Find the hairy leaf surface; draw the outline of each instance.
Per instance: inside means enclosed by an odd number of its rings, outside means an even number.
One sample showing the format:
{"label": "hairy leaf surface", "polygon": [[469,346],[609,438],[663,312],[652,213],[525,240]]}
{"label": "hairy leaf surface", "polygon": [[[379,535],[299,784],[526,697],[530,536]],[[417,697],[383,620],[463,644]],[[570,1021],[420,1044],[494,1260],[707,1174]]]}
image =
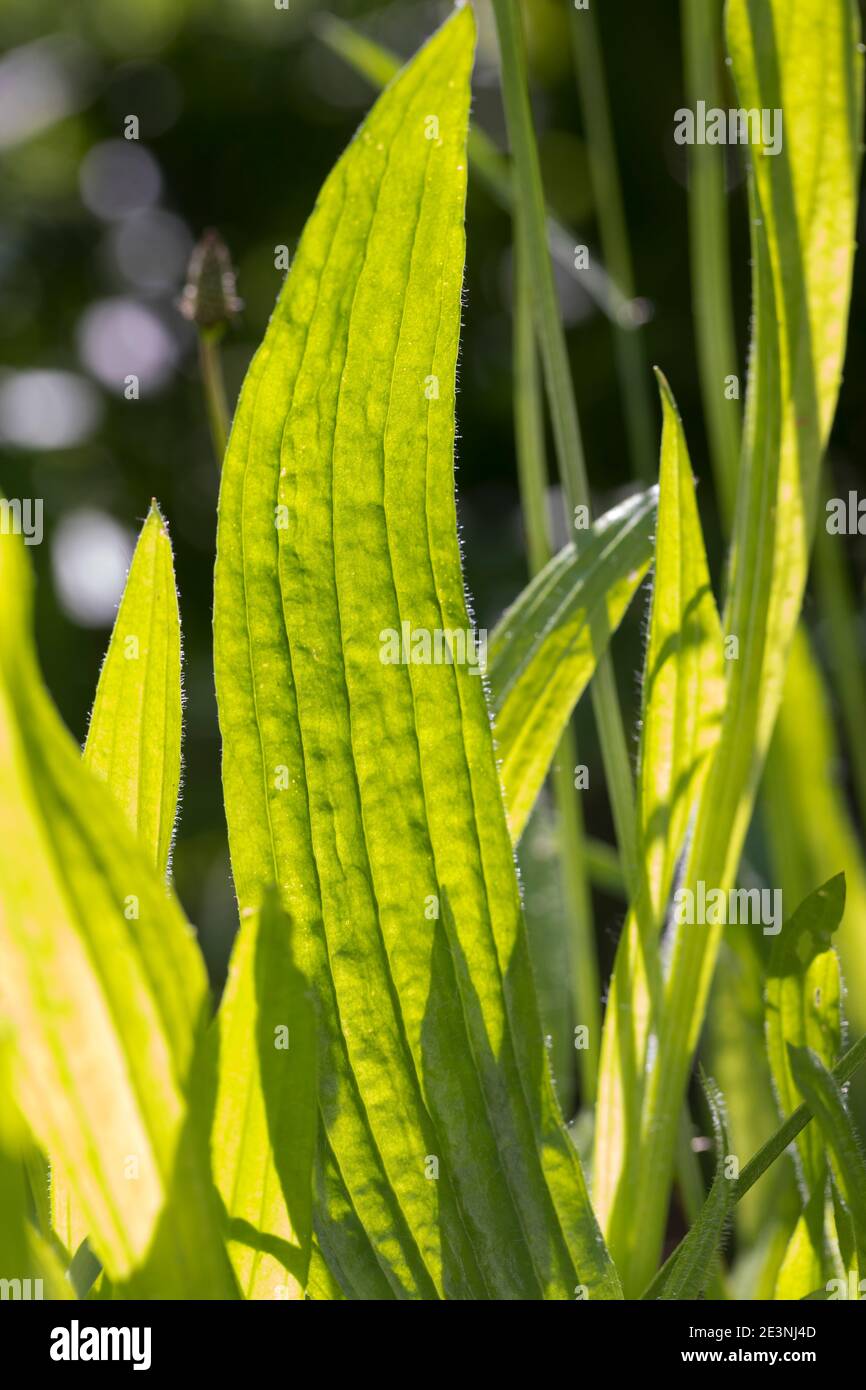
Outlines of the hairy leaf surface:
{"label": "hairy leaf surface", "polygon": [[604,1025],[594,1172],[594,1201],[603,1227],[622,1252],[636,1234],[628,1219],[628,1204],[639,1152],[640,1105],[653,990],[658,1004],[661,990],[657,943],[676,864],[719,731],[720,713],[724,697],[722,633],[711,587],[684,430],[668,384],[659,376],[663,416],[658,519],[648,644],[645,659],[637,803],[641,883],[620,939]]}
{"label": "hairy leaf surface", "polygon": [[134,832],[161,873],[166,873],[177,809],[181,767],[181,733],[182,719],[180,622],[170,540],[162,517],[154,501],[138,541],[97,688],[83,758],[101,780],[106,782]]}
{"label": "hairy leaf surface", "polygon": [[466,663],[381,660],[395,634],[467,633],[468,622],[456,530],[453,475],[454,387],[464,252],[465,145],[475,24],[467,7],[445,24],[380,99],[324,186],[238,407],[222,478],[215,605],[215,658],[224,755],[223,774],[234,873],[242,911],[274,880],[298,931],[300,964],[317,991],[320,1094],[328,1178],[315,1224],[321,1249],[363,1236],[397,1297],[571,1297],[578,1281],[598,1296],[617,1296],[618,1286],[591,1213],[577,1156],[563,1128],[548,1074],[483,685]]}
{"label": "hairy leaf surface", "polygon": [[0,537],[0,584],[6,603],[0,649],[0,1008],[14,1030],[19,1103],[35,1138],[62,1166],[96,1252],[113,1279],[149,1296],[231,1297],[233,1288],[218,1228],[207,1161],[187,1107],[186,1094],[208,1002],[202,959],[184,916],[130,831],[108,790],[82,762],[80,751],[62,725],[41,681],[30,634],[30,574],[19,538]]}
{"label": "hairy leaf surface", "polygon": [[735,1198],[735,1185],[727,1172],[730,1145],[723,1100],[715,1085],[708,1079],[703,1079],[704,1090],[711,1117],[716,1158],[714,1178],[705,1203],[697,1219],[686,1236],[643,1297],[647,1299],[676,1300],[693,1300],[701,1297],[709,1281]]}

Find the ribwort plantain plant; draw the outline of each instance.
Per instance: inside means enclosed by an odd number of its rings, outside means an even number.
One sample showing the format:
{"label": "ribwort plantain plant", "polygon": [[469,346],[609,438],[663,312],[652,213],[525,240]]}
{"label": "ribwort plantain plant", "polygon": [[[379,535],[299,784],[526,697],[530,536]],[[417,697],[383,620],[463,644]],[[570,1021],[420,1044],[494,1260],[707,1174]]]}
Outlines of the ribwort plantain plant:
{"label": "ribwort plantain plant", "polygon": [[[718,491],[731,539],[718,603],[683,422],[661,370],[659,473],[595,519],[553,267],[570,235],[547,211],[531,110],[520,5],[494,0],[511,162],[468,126],[476,18],[461,5],[403,69],[337,21],[320,21],[321,37],[386,87],[324,184],[237,402],[221,463],[213,631],[224,801],[239,922],[225,990],[215,1010],[200,949],[170,881],[182,734],[180,614],[167,524],[155,501],[142,529],[98,685],[83,757],[55,710],[36,663],[29,563],[19,537],[0,535],[0,1185],[0,1278],[42,1278],[52,1298],[577,1300],[834,1297],[866,1275],[866,1168],[844,1088],[864,1057],[866,917],[846,909],[846,886],[862,899],[863,855],[839,790],[819,767],[825,834],[791,788],[785,750],[799,719],[832,728],[821,676],[799,623],[822,496],[821,466],[841,380],[851,287],[862,121],[862,65],[856,9],[846,0],[728,0],[724,29],[740,109],[779,113],[784,139],[747,149],[754,310],[743,423],[720,402],[722,366],[735,378],[724,242],[712,220],[723,192],[712,146],[694,152],[691,231],[702,372]],[[532,577],[488,639],[474,626],[458,538],[454,461],[467,176],[476,172],[514,217],[514,422]],[[549,1059],[517,869],[524,832],[552,771],[564,834],[569,973],[583,1115],[566,1127]],[[635,456],[644,459],[648,416],[625,230],[597,34],[574,12],[574,39],[613,280],[593,283],[613,318]],[[571,718],[585,691],[594,710],[617,850],[587,839]],[[644,585],[649,597],[635,772],[611,658],[618,627]],[[696,101],[722,50],[721,9],[684,2],[688,87]],[[763,778],[762,810],[785,898],[784,919],[769,916],[742,854]],[[211,431],[222,456],[224,404],[217,339],[227,313],[205,320],[194,280],[182,304],[199,329]],[[602,876],[628,899],[603,1003],[588,884]],[[572,539],[554,554],[546,488],[545,409]],[[199,255],[238,307],[226,249],[211,234]],[[691,1143],[706,1116],[714,1139],[708,1182]],[[683,1237],[665,1254],[671,1209],[689,1214]],[[724,1254],[731,1223],[748,1267]],[[849,974],[853,1045],[848,1048],[843,972]]]}

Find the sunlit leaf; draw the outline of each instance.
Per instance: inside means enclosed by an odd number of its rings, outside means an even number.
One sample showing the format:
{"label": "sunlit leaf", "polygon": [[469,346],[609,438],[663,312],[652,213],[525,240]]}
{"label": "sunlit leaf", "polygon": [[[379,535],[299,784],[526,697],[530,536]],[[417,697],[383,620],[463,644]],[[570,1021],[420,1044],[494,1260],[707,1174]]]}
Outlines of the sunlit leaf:
{"label": "sunlit leaf", "polygon": [[85,762],[106,782],[138,839],[162,874],[167,870],[176,815],[181,766],[181,655],[179,614],[170,540],[162,517],[154,501],[138,541],[97,688],[84,753]]}
{"label": "sunlit leaf", "polygon": [[[467,633],[468,621],[456,529],[453,474],[454,388],[464,251],[465,146],[475,22],[465,7],[445,24],[384,94],[325,184],[238,406],[222,477],[215,604],[216,677],[224,751],[223,773],[234,875],[242,911],[274,880],[298,932],[298,962],[316,990],[321,1119],[346,1201],[398,1297],[570,1297],[579,1282],[599,1297],[619,1292],[590,1208],[577,1156],[562,1125],[548,1074],[482,679],[468,662],[401,660],[401,634]],[[320,1248],[327,1252],[331,1208],[320,1208],[315,1222]]]}
{"label": "sunlit leaf", "polygon": [[643,682],[643,709],[638,776],[638,838],[641,860],[641,885],[620,938],[605,1018],[595,1154],[593,1196],[601,1222],[621,1254],[638,1235],[629,1220],[628,1209],[639,1152],[638,1133],[654,971],[657,1003],[661,1003],[657,942],[677,862],[719,732],[720,711],[724,699],[722,633],[711,587],[684,430],[668,384],[659,376],[663,416],[658,519],[650,621]]}
{"label": "sunlit leaf", "polygon": [[219,1231],[205,1152],[187,1106],[187,1092],[209,998],[199,950],[178,906],[134,838],[109,792],[82,762],[79,749],[63,727],[41,682],[30,634],[30,576],[20,539],[0,536],[0,586],[6,603],[0,650],[0,1008],[15,1033],[17,1098],[36,1141],[61,1163],[97,1254],[112,1278],[155,1296],[231,1296],[232,1286]]}
{"label": "sunlit leaf", "polygon": [[615,631],[649,566],[655,522],[656,489],[650,489],[609,510],[586,534],[578,552],[572,544],[561,550],[523,591],[502,617],[490,640],[489,675],[496,739],[512,837],[518,841],[546,776],[561,735],[573,709],[590,680],[600,653],[593,639],[594,616],[606,614],[605,640]]}

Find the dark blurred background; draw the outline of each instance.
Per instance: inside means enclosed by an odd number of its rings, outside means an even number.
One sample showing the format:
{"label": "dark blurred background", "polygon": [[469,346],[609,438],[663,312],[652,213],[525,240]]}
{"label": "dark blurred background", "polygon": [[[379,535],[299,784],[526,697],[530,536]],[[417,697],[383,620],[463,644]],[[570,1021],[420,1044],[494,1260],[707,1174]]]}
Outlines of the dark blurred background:
{"label": "dark blurred background", "polygon": [[[0,442],[4,493],[44,498],[46,543],[30,552],[38,572],[38,642],[48,683],[75,737],[82,741],[98,673],[138,525],[155,495],[168,518],[174,542],[184,631],[186,710],[184,791],[175,862],[176,885],[219,982],[235,922],[219,782],[219,750],[211,661],[211,591],[218,478],[200,389],[194,331],[175,309],[192,244],[207,226],[218,228],[233,252],[245,309],[222,346],[230,394],[233,399],[281,287],[273,249],[283,243],[293,252],[319,187],[373,99],[373,90],[325,46],[315,31],[315,15],[330,10],[407,58],[448,11],[448,3],[290,0],[288,11],[261,0],[1,0],[0,5]],[[700,405],[689,284],[684,151],[673,143],[673,110],[685,104],[678,5],[672,0],[600,0],[597,5],[639,295],[648,300],[647,360],[665,368],[684,416],[716,573],[722,553]],[[467,575],[479,624],[490,626],[527,578],[517,494],[511,410],[510,220],[475,183],[469,196],[467,291],[460,376],[458,485]],[[568,35],[567,0],[522,0],[531,58],[535,111],[548,198],[558,215],[595,249],[598,239]],[[599,511],[632,483],[609,323],[572,276],[561,287],[591,482]],[[862,259],[857,273],[847,371],[831,450],[838,488],[853,487],[862,475],[866,333]],[[549,824],[542,813],[521,856],[535,932],[555,932],[559,909]],[[731,243],[741,374],[745,375],[749,301],[748,231],[742,171],[734,157],[730,170]],[[502,148],[505,144],[492,19],[482,0],[474,117]],[[645,601],[638,600],[614,645],[628,726],[634,725]],[[610,839],[609,810],[598,778],[585,803],[592,834]],[[622,906],[601,900],[602,965],[610,963]],[[587,709],[578,715],[583,760],[591,762],[596,739]],[[859,593],[863,588],[864,540],[849,543]],[[140,400],[124,400],[122,379],[131,372],[141,379]],[[140,139],[123,139],[127,115],[139,116]]]}

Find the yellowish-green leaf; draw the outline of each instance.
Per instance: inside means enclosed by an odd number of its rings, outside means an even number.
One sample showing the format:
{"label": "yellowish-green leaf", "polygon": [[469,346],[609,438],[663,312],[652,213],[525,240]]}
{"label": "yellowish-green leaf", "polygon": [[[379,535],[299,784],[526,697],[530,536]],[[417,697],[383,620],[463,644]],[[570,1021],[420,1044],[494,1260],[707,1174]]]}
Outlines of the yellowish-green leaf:
{"label": "yellowish-green leaf", "polygon": [[294,963],[290,925],[275,896],[268,894],[260,910],[244,916],[233,951],[226,987],[213,1028],[218,1052],[218,1085],[212,1136],[213,1171],[229,1220],[229,1250],[241,1291],[247,1299],[302,1298],[306,1289],[312,1234],[312,1177],[317,1115],[315,1022],[306,981]]}
{"label": "yellowish-green leaf", "polygon": [[[319,1078],[327,1182],[317,1182],[316,1236],[327,1259],[330,1240],[365,1233],[364,1275],[376,1263],[397,1297],[571,1298],[578,1282],[602,1298],[620,1292],[589,1204],[578,1158],[562,1124],[548,1073],[484,689],[476,666],[442,658],[451,635],[469,628],[455,517],[453,466],[456,365],[463,269],[466,138],[475,23],[469,7],[458,10],[384,93],[322,189],[263,343],[242,390],[222,475],[215,602],[215,658],[231,855],[241,909],[254,905],[274,881],[297,930],[299,963],[317,993]],[[411,662],[399,656],[404,624],[421,639]]]}
{"label": "yellowish-green leaf", "polygon": [[15,1033],[17,1098],[37,1143],[60,1161],[96,1252],[113,1279],[149,1296],[231,1296],[233,1287],[216,1219],[215,1197],[199,1133],[188,1111],[186,1096],[209,999],[199,950],[177,904],[133,836],[109,792],[82,762],[79,749],[63,727],[40,679],[30,632],[30,576],[22,544],[16,536],[0,536],[0,583],[5,605],[0,641],[0,1009]]}
{"label": "yellowish-green leaf", "polygon": [[95,696],[84,754],[85,762],[106,782],[137,837],[161,873],[167,871],[177,807],[181,767],[181,732],[182,720],[180,623],[171,547],[164,521],[154,500],[137,544]]}
{"label": "yellowish-green leaf", "polygon": [[653,488],[611,509],[588,530],[578,552],[573,544],[562,549],[537,575],[504,614],[490,640],[489,674],[496,740],[512,838],[518,842],[553,759],[559,740],[573,709],[590,680],[602,649],[594,639],[595,618],[604,614],[604,646],[621,621],[650,564],[657,492]]}
{"label": "yellowish-green leaf", "polygon": [[645,660],[637,804],[642,883],[619,942],[604,1024],[594,1167],[594,1201],[602,1225],[622,1257],[638,1234],[629,1222],[628,1209],[638,1155],[642,1085],[653,994],[659,1004],[661,987],[657,943],[674,872],[718,735],[724,695],[722,633],[710,582],[688,451],[682,425],[668,384],[659,373],[663,418],[657,534],[648,645]]}
{"label": "yellowish-green leaf", "polygon": [[[180,784],[182,707],[180,623],[171,547],[165,523],[154,500],[137,544],[98,684],[83,759],[107,785],[139,841],[161,874],[167,873]],[[75,1254],[87,1234],[85,1222],[73,1199],[60,1160],[51,1158],[51,1200],[53,1228],[70,1256]]]}

